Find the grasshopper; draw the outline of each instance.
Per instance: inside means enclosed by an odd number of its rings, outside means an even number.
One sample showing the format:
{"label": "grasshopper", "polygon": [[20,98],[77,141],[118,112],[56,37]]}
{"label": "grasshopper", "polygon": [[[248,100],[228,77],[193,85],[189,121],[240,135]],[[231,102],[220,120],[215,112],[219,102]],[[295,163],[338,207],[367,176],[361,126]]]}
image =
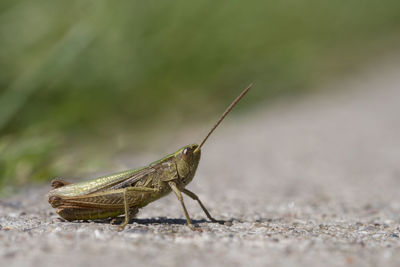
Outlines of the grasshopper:
{"label": "grasshopper", "polygon": [[48,194],[48,201],[53,208],[57,208],[57,213],[63,218],[69,221],[78,220],[89,220],[113,218],[123,214],[125,215],[125,220],[117,229],[122,230],[137,213],[139,209],[173,191],[181,204],[189,227],[193,230],[202,230],[194,227],[184,203],[182,193],[187,195],[198,203],[208,218],[213,222],[222,222],[213,218],[203,204],[197,195],[185,188],[193,179],[200,160],[201,148],[213,132],[232,109],[244,96],[251,89],[252,85],[251,83],[229,106],[199,145],[195,144],[188,145],[167,156],[144,167],[125,171],[77,183],[70,183],[60,179],[54,179],[51,183],[52,189]]}

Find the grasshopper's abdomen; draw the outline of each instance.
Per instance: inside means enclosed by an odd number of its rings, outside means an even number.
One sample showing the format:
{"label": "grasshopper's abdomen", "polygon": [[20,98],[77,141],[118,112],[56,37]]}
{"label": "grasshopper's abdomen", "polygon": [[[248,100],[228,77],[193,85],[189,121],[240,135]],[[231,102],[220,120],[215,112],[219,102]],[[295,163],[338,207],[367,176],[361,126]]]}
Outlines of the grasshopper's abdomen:
{"label": "grasshopper's abdomen", "polygon": [[124,213],[124,209],[115,209],[117,210],[109,209],[96,209],[90,208],[76,207],[73,207],[69,208],[60,208],[56,211],[61,217],[69,221],[80,220],[86,220],[105,219],[115,217],[120,215]]}

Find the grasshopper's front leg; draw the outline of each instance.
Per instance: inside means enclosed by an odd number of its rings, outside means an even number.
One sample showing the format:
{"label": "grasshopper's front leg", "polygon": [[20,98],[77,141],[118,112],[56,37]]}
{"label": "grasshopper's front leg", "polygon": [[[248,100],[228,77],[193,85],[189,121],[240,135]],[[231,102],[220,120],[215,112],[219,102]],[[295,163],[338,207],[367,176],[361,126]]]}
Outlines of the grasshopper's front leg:
{"label": "grasshopper's front leg", "polygon": [[158,189],[142,187],[126,187],[123,192],[124,202],[125,215],[125,219],[124,223],[117,228],[119,232],[120,231],[123,230],[130,220],[130,207],[128,199],[129,199],[129,194],[135,192],[153,193],[158,192]]}
{"label": "grasshopper's front leg", "polygon": [[181,192],[176,185],[176,183],[171,181],[168,183],[171,188],[174,192],[181,204],[185,214],[189,228],[192,230],[203,231],[199,228],[196,228],[192,223],[187,210],[185,206]]}

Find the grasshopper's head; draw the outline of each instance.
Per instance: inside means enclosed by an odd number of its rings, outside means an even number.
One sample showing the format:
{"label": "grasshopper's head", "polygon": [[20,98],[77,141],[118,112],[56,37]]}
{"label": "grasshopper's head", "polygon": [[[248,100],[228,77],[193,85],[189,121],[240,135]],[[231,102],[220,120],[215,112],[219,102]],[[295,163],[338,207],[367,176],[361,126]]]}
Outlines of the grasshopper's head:
{"label": "grasshopper's head", "polygon": [[198,146],[197,144],[191,144],[193,145],[188,145],[178,150],[175,154],[177,169],[179,176],[183,185],[187,185],[193,178],[200,160],[200,157],[201,153],[200,149],[195,149],[199,147]]}

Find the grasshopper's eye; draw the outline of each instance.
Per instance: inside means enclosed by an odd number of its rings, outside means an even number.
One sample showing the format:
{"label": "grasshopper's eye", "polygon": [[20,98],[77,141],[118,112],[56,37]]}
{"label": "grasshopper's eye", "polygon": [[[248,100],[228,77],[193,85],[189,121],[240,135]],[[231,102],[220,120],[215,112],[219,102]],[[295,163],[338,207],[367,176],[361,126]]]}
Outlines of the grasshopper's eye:
{"label": "grasshopper's eye", "polygon": [[192,150],[191,150],[187,148],[185,148],[182,152],[182,156],[185,161],[189,160],[192,155]]}

